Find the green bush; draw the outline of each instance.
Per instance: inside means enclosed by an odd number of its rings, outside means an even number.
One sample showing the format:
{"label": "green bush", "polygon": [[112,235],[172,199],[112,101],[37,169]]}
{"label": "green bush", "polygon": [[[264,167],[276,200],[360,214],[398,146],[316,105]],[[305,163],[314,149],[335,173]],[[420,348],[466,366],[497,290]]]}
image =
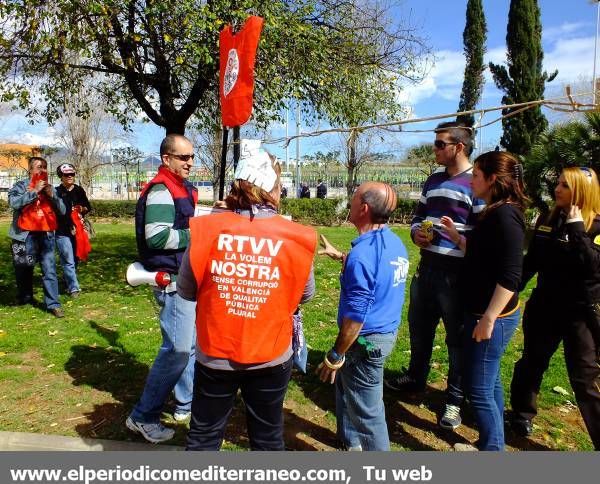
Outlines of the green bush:
{"label": "green bush", "polygon": [[[330,226],[338,225],[347,220],[349,210],[347,208],[345,199],[284,199],[282,202],[281,213],[291,215],[293,220],[301,223],[317,225]],[[409,224],[411,220],[418,201],[407,199],[399,199],[397,208],[393,213],[390,219],[390,223]]]}
{"label": "green bush", "polygon": [[92,210],[91,215],[100,218],[133,218],[135,215],[136,200],[91,200]]}
{"label": "green bush", "polygon": [[345,201],[341,199],[303,199],[286,199],[282,200],[280,212],[286,215],[291,215],[293,220],[301,223],[327,226],[338,225],[342,223],[346,220],[348,212]]}
{"label": "green bush", "polygon": [[406,224],[410,224],[411,221],[418,203],[418,200],[406,199],[398,199],[397,208],[393,213],[390,220],[391,223]]}
{"label": "green bush", "polygon": [[[293,220],[306,224],[326,226],[332,226],[339,225],[347,220],[349,210],[346,205],[345,199],[314,199],[283,199],[281,205],[281,213],[291,216]],[[134,218],[136,201],[114,200],[92,200],[92,216],[100,218]],[[392,215],[390,220],[392,223],[409,224],[417,204],[416,200],[399,199],[397,208]],[[0,213],[10,212],[6,202],[0,200]],[[202,205],[211,206],[213,201],[201,201],[197,202]]]}

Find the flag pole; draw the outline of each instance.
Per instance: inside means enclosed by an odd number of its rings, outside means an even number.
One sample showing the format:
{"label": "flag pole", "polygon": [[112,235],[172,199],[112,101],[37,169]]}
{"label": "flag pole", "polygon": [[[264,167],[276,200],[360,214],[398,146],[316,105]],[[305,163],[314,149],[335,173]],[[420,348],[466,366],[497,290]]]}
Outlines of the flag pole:
{"label": "flag pole", "polygon": [[234,173],[237,168],[238,163],[240,158],[240,149],[241,151],[240,142],[240,126],[235,126],[233,129],[233,153]]}
{"label": "flag pole", "polygon": [[223,127],[222,148],[219,181],[219,200],[223,201],[224,197],[224,190],[226,169],[226,165],[228,138],[228,128],[224,126]]}

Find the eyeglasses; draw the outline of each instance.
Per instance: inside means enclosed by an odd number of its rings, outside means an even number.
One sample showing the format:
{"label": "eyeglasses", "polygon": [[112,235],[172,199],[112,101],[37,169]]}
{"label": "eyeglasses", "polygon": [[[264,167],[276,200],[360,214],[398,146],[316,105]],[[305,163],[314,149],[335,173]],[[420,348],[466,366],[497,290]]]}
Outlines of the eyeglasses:
{"label": "eyeglasses", "polygon": [[193,154],[179,154],[167,153],[168,155],[173,157],[179,160],[184,162],[193,161],[195,155]]}
{"label": "eyeglasses", "polygon": [[454,142],[448,142],[441,140],[436,139],[433,144],[434,144],[435,147],[441,150],[445,149],[447,145],[456,145],[460,143]]}
{"label": "eyeglasses", "polygon": [[69,177],[73,177],[76,175],[74,174],[64,174],[61,176],[69,178]]}

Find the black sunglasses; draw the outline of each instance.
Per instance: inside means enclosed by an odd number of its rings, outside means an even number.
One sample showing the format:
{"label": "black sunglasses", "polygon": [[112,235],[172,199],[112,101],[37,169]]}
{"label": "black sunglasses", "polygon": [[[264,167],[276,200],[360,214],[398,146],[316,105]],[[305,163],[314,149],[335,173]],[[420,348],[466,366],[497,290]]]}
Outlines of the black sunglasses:
{"label": "black sunglasses", "polygon": [[435,147],[441,150],[445,149],[447,145],[456,145],[460,143],[455,142],[447,142],[442,140],[438,140],[436,139],[433,144],[434,144]]}
{"label": "black sunglasses", "polygon": [[185,154],[181,155],[179,154],[167,153],[168,155],[173,157],[181,161],[186,162],[192,160],[193,162],[195,154]]}

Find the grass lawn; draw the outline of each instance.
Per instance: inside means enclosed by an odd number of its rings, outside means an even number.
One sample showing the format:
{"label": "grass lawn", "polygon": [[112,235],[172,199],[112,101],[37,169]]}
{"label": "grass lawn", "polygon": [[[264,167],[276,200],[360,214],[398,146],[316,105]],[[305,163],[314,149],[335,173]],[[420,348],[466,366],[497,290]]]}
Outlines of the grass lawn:
{"label": "grass lawn", "polygon": [[[0,260],[0,430],[44,433],[125,440],[138,440],[124,428],[124,420],[139,396],[160,341],[156,304],[148,287],[130,288],[124,281],[125,268],[136,256],[133,225],[129,223],[97,223],[93,249],[89,262],[80,266],[79,275],[83,293],[76,301],[62,295],[66,317],[58,320],[38,306],[15,306],[14,276],[8,247],[7,220],[0,222],[0,245],[6,249]],[[315,264],[317,295],[304,309],[307,340],[311,349],[309,356],[310,367],[308,375],[294,374],[285,403],[286,443],[290,449],[311,450],[329,450],[335,447],[335,413],[332,387],[318,382],[312,371],[332,344],[337,333],[336,321],[339,263],[319,257]],[[447,450],[456,442],[474,441],[477,435],[469,412],[465,412],[464,425],[455,433],[437,429],[436,414],[442,410],[447,364],[443,330],[441,326],[436,338],[428,391],[424,395],[398,400],[398,396],[386,392],[385,397],[390,435],[394,450]],[[560,351],[555,356],[545,377],[539,403],[541,409],[533,439],[522,439],[508,432],[507,443],[513,449],[535,449],[588,450],[592,447],[576,407]],[[409,363],[409,344],[406,320],[407,302],[397,345],[386,366],[387,376],[392,376]],[[243,412],[238,404],[228,427],[226,449],[247,449]],[[502,373],[507,397],[512,370],[522,348],[522,336],[519,330],[503,359]],[[347,249],[356,232],[352,227],[318,228],[339,248]],[[405,227],[396,227],[396,231],[409,249],[412,276],[417,264],[418,256]],[[164,422],[177,429],[174,444],[184,444],[186,424],[176,424],[166,412]],[[36,270],[35,294],[38,301],[42,300],[41,280]],[[551,390],[560,385],[570,393],[566,397]],[[522,295],[528,296],[530,288]]]}

